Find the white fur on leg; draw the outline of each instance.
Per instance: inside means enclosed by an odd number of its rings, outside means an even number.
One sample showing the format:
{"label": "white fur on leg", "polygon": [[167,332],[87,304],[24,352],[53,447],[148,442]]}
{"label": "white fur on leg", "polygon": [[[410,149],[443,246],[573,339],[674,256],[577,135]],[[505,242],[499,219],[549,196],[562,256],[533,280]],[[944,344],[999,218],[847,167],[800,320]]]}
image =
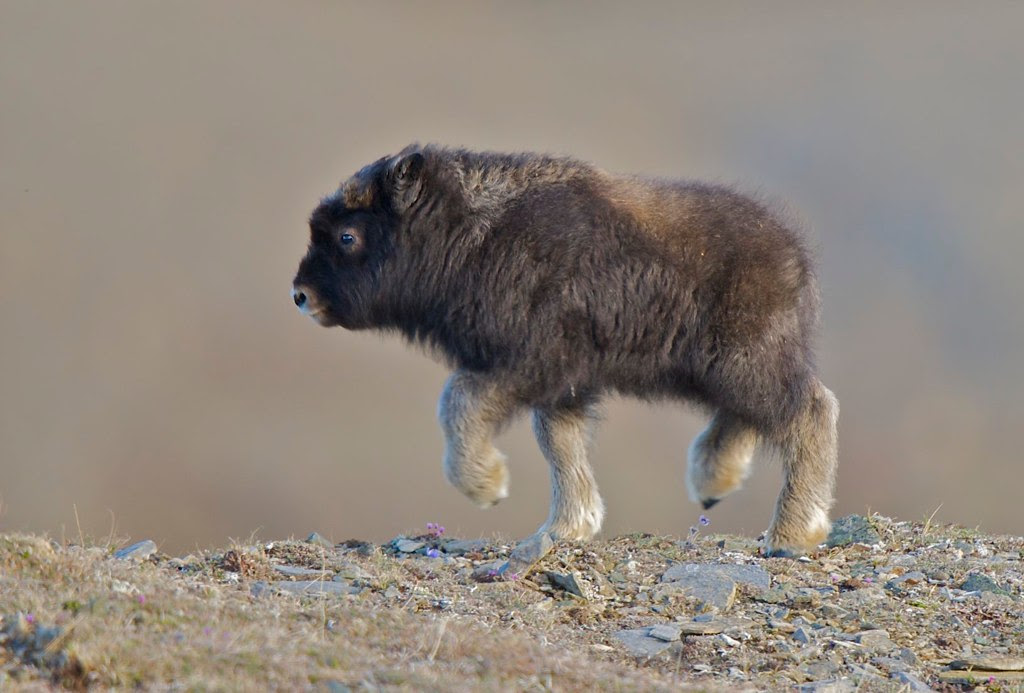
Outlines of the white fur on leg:
{"label": "white fur on leg", "polygon": [[828,511],[832,504],[838,459],[837,452],[837,424],[839,405],[834,395],[817,380],[813,392],[785,438],[779,441],[784,467],[784,481],[770,528],[766,536],[765,551],[770,555],[793,555],[812,549],[827,538],[830,527]]}
{"label": "white fur on leg", "polygon": [[558,539],[585,540],[592,538],[600,529],[605,513],[604,504],[599,494],[586,453],[588,414],[583,411],[571,410],[552,413],[538,410],[534,414],[534,431],[542,451],[550,466],[552,498],[548,519],[538,532],[547,532]]}
{"label": "white fur on leg", "polygon": [[465,372],[455,372],[449,379],[439,401],[438,417],[445,434],[446,443],[443,464],[446,479],[481,508],[489,508],[509,495],[509,474],[505,456],[493,446],[491,439],[496,429],[508,418],[511,407],[507,398],[495,388]]}
{"label": "white fur on leg", "polygon": [[791,521],[785,528],[781,527],[778,516],[766,532],[763,549],[765,554],[771,556],[797,556],[814,549],[827,538],[831,528],[831,524],[827,510],[818,506],[805,508],[801,518],[803,526],[797,526],[795,521]]}
{"label": "white fur on leg", "polygon": [[589,540],[600,531],[605,513],[605,505],[595,489],[584,502],[567,502],[555,485],[553,491],[552,508],[548,519],[537,532],[548,532],[553,538],[569,540]]}
{"label": "white fur on leg", "polygon": [[831,529],[831,523],[829,517],[828,511],[819,507],[815,507],[811,512],[811,519],[809,523],[808,536],[819,536],[824,535],[826,538]]}

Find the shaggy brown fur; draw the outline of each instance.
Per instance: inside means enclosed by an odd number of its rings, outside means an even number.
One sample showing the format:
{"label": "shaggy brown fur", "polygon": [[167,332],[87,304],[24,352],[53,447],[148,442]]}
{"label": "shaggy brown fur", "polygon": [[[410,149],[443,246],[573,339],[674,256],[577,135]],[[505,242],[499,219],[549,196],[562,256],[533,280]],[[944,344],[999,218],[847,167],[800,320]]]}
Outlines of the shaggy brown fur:
{"label": "shaggy brown fur", "polygon": [[690,448],[687,483],[692,498],[708,507],[741,485],[759,443],[778,449],[784,462],[784,484],[765,543],[766,553],[785,554],[807,550],[827,536],[837,460],[836,439],[837,400],[816,378],[811,343],[818,315],[818,296],[809,256],[796,232],[763,204],[725,187],[693,182],[616,177],[577,160],[530,154],[509,155],[415,145],[363,168],[317,207],[310,219],[311,243],[293,284],[295,304],[321,324],[395,331],[434,350],[454,367],[438,409],[447,440],[444,467],[448,480],[482,506],[507,496],[508,471],[491,438],[519,410],[533,409],[536,437],[551,467],[553,500],[545,530],[562,538],[587,539],[600,529],[604,509],[585,454],[594,408],[605,393],[616,392],[648,399],[673,398],[697,403],[713,413],[712,423]]}

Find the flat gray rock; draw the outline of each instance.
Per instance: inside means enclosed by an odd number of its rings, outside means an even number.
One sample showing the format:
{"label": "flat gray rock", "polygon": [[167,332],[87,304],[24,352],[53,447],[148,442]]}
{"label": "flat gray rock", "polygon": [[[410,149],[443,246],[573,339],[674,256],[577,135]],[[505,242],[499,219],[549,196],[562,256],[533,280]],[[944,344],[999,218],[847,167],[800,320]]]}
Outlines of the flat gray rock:
{"label": "flat gray rock", "polygon": [[471,540],[455,540],[449,541],[442,546],[443,551],[448,554],[454,556],[460,556],[468,553],[484,551],[488,546],[488,542],[483,539],[473,539]]}
{"label": "flat gray rock", "polygon": [[[983,682],[987,684],[1011,685],[1016,686],[1007,690],[1019,690],[1021,685],[1024,681],[1024,672],[983,671],[977,670],[966,671],[960,670],[951,670],[947,671],[939,671],[938,676],[939,680],[945,683],[963,684],[975,686]],[[990,688],[990,690],[1004,690],[1001,688]]]}
{"label": "flat gray rock", "polygon": [[636,629],[622,630],[615,633],[614,637],[634,656],[647,658],[655,656],[663,652],[671,646],[669,642],[649,636],[649,628]]}
{"label": "flat gray rock", "polygon": [[[324,571],[299,566],[281,565],[272,565],[274,570],[284,575],[292,577],[321,576],[325,574]],[[333,571],[327,571],[327,574],[333,576]]]}
{"label": "flat gray rock", "polygon": [[761,567],[755,565],[735,564],[712,564],[680,563],[670,567],[661,577],[661,582],[676,582],[697,574],[712,572],[725,575],[737,583],[747,584],[763,590],[769,589],[771,582],[771,575]]}
{"label": "flat gray rock", "polygon": [[121,549],[115,552],[114,557],[119,559],[140,561],[146,559],[157,551],[157,547],[154,541],[147,539]]}
{"label": "flat gray rock", "polygon": [[690,621],[674,624],[679,628],[682,635],[716,635],[723,631],[725,624],[717,621]]}
{"label": "flat gray rock", "polygon": [[425,546],[425,542],[403,538],[394,540],[393,545],[399,552],[406,553],[414,553]]}
{"label": "flat gray rock", "polygon": [[1024,671],[1024,657],[993,654],[976,656],[950,662],[950,668],[956,670],[1001,671]]}
{"label": "flat gray rock", "polygon": [[748,584],[764,591],[771,585],[771,576],[758,566],[734,564],[711,564],[684,563],[671,566],[662,576],[662,584],[654,590],[655,599],[661,599],[678,591],[682,591],[687,595],[697,599],[705,609],[712,609],[723,612],[730,608],[735,598],[736,583]]}
{"label": "flat gray rock", "polygon": [[525,577],[537,562],[550,552],[554,544],[549,533],[543,532],[534,535],[520,542],[512,551],[508,561],[499,570],[503,579],[512,579]]}
{"label": "flat gray rock", "polygon": [[841,593],[838,597],[839,602],[846,607],[855,609],[861,607],[867,606],[876,601],[888,598],[880,587],[872,586]]}
{"label": "flat gray rock", "polygon": [[675,594],[682,594],[697,600],[699,609],[705,611],[711,610],[719,612],[727,611],[733,604],[735,597],[736,587],[734,582],[726,576],[714,573],[703,573],[660,585],[653,590],[654,599],[661,601]]}
{"label": "flat gray rock", "polygon": [[680,639],[683,630],[676,624],[658,624],[649,629],[648,636],[667,642],[672,642]]}
{"label": "flat gray rock", "polygon": [[345,582],[333,581],[280,581],[272,583],[270,587],[286,592],[295,594],[321,596],[331,594],[342,595],[359,593],[363,589]]}
{"label": "flat gray rock", "polygon": [[493,581],[499,578],[502,567],[506,565],[505,561],[496,558],[496,560],[485,562],[478,565],[472,570],[472,578],[477,581]]}
{"label": "flat gray rock", "polygon": [[881,652],[893,649],[894,645],[890,639],[887,631],[883,629],[870,629],[856,634],[854,641],[869,650]]}
{"label": "flat gray rock", "polygon": [[856,543],[871,545],[880,544],[881,538],[875,529],[865,517],[857,515],[849,515],[838,519],[834,522],[830,533],[826,541],[828,547],[844,546]]}

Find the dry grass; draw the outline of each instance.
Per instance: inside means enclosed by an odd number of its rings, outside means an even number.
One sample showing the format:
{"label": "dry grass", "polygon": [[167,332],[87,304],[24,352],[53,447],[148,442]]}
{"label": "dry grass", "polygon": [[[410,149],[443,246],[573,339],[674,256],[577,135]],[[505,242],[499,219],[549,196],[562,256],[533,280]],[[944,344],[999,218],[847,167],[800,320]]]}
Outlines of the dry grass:
{"label": "dry grass", "polygon": [[[668,687],[668,677],[612,662],[581,662],[578,652],[549,645],[516,627],[498,628],[480,620],[437,611],[428,601],[442,596],[430,573],[386,558],[378,551],[363,560],[372,576],[364,595],[345,597],[252,596],[249,578],[273,575],[267,550],[260,546],[181,560],[158,558],[137,564],[112,558],[110,551],[100,547],[58,546],[39,536],[1,535],[0,540],[0,607],[8,624],[18,613],[30,615],[32,627],[59,626],[63,634],[57,646],[73,665],[57,668],[28,654],[21,658],[0,644],[0,690],[13,683],[26,686],[55,683],[74,688],[88,686],[162,688],[172,683],[181,688],[248,690],[322,688],[329,682],[402,690],[450,689],[455,684],[483,689],[631,690]],[[525,605],[521,587],[475,586],[499,613]],[[273,545],[295,565],[315,566],[327,552],[301,543],[286,542]],[[393,585],[400,593],[383,607],[375,597]]]}
{"label": "dry grass", "polygon": [[[745,687],[770,690],[814,679],[823,666],[833,666],[835,676],[852,676],[866,691],[896,686],[873,655],[843,641],[847,634],[871,627],[886,629],[894,644],[915,654],[914,673],[934,684],[948,660],[969,652],[1018,653],[1024,633],[1019,617],[1022,539],[988,537],[956,527],[894,522],[874,516],[884,546],[822,550],[810,562],[756,557],[753,542],[732,537],[698,537],[689,541],[640,534],[587,544],[559,544],[529,577],[512,582],[476,582],[473,568],[508,554],[509,546],[497,540],[465,555],[435,558],[397,553],[390,545],[322,547],[297,541],[237,544],[222,552],[174,558],[159,554],[137,563],[114,558],[110,546],[60,545],[41,536],[0,534],[0,687],[28,687],[254,690],[279,689],[498,690],[666,690]],[[621,629],[692,619],[696,604],[684,598],[652,599],[661,574],[674,561],[739,562],[758,565],[773,576],[772,599],[744,587],[727,616],[734,645],[713,636],[688,636],[660,656],[644,660],[629,656],[612,635]],[[268,584],[289,580],[275,567],[285,565],[315,571],[296,578],[357,587],[359,593],[316,596],[281,594]],[[969,573],[982,571],[1005,586],[1007,594],[971,596],[955,589]],[[575,575],[584,592],[583,598],[566,593],[545,579],[548,571]],[[792,630],[800,624],[827,634],[806,647],[792,645]],[[929,576],[891,590],[880,585],[912,569]],[[877,591],[876,600],[845,602],[851,592]],[[424,536],[427,546],[443,548],[444,540]]]}

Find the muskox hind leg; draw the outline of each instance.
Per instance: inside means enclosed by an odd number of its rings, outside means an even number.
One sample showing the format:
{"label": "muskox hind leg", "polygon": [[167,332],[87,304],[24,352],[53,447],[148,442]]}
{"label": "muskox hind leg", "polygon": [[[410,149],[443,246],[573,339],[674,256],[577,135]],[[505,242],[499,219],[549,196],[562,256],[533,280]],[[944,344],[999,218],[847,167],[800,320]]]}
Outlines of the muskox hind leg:
{"label": "muskox hind leg", "polygon": [[584,406],[553,409],[534,409],[533,428],[543,454],[550,466],[552,497],[548,519],[537,533],[546,532],[556,539],[585,540],[592,538],[600,529],[605,511],[587,456],[588,433],[596,417]]}
{"label": "muskox hind leg", "polygon": [[785,483],[778,499],[772,522],[765,536],[764,551],[768,556],[792,556],[813,548],[826,539],[830,529],[828,513],[832,503],[838,462],[837,437],[838,402],[832,392],[815,379],[805,402],[787,430],[774,441],[782,456]]}
{"label": "muskox hind leg", "polygon": [[515,412],[514,400],[493,383],[465,371],[455,371],[448,380],[439,401],[438,416],[445,435],[444,472],[447,480],[479,506],[484,508],[492,506],[508,496],[509,476],[505,456],[493,446],[493,437]]}
{"label": "muskox hind leg", "polygon": [[688,492],[692,501],[701,503],[705,509],[710,508],[725,496],[739,488],[750,473],[751,463],[758,441],[757,431],[723,409],[716,414],[706,429],[695,438],[688,451],[688,465],[686,479]]}

